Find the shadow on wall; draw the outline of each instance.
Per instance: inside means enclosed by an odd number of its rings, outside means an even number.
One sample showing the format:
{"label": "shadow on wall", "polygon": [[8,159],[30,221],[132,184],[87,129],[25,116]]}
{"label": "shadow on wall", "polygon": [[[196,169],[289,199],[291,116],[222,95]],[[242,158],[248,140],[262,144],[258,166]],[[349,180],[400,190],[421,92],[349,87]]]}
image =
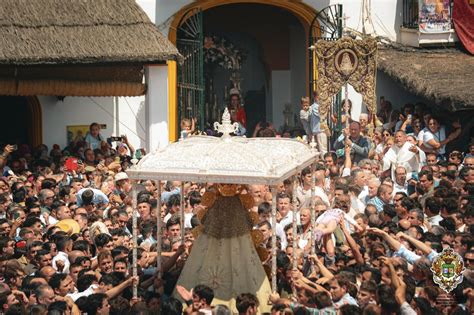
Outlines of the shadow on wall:
{"label": "shadow on wall", "polygon": [[146,111],[145,100],[144,100],[139,103],[139,106],[136,113],[137,120],[136,118],[135,122],[135,129],[137,132],[139,139],[139,143],[140,143],[139,147],[137,147],[134,149],[145,148],[146,146],[146,131],[145,126],[147,125],[146,118]]}
{"label": "shadow on wall", "polygon": [[387,100],[391,102],[394,109],[398,109],[402,108],[404,104],[409,103],[413,104],[417,102],[422,102],[430,105],[431,101],[421,96],[419,96],[408,91],[398,82],[394,80],[389,76],[382,71],[378,70],[377,73],[376,94],[377,98],[377,104],[379,104],[380,97],[384,96],[385,100]]}

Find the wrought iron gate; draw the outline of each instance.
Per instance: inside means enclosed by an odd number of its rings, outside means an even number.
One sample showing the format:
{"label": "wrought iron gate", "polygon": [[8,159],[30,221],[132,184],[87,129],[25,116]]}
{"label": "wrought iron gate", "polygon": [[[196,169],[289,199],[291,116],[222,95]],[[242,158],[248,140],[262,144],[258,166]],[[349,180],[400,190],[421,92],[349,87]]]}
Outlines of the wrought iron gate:
{"label": "wrought iron gate", "polygon": [[[342,4],[335,4],[327,7],[318,12],[318,13],[311,23],[309,35],[309,41],[310,47],[314,47],[314,46],[318,40],[326,40],[330,41],[337,40],[342,37],[343,29],[343,8]],[[339,134],[341,130],[340,120],[341,114],[341,104],[342,96],[339,92],[334,98],[332,106],[331,105],[330,116],[335,115],[337,118],[337,123],[333,123],[331,119],[328,120],[330,130]],[[314,49],[309,54],[310,78],[309,84],[310,85],[309,89],[312,94],[316,89],[318,76],[317,67],[317,60]]]}
{"label": "wrought iron gate", "polygon": [[178,66],[178,113],[179,121],[184,118],[196,118],[196,128],[203,130],[205,117],[204,112],[204,73],[203,44],[204,37],[203,32],[202,13],[201,9],[197,8],[189,11],[184,15],[177,32],[177,48],[184,58],[184,62]]}

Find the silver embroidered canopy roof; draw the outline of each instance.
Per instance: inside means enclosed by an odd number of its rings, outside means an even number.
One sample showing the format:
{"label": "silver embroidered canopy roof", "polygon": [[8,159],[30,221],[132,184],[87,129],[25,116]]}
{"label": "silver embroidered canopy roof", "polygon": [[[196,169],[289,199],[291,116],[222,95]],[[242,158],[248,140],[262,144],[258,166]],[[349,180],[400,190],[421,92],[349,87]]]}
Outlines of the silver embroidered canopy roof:
{"label": "silver embroidered canopy roof", "polygon": [[317,155],[316,151],[298,140],[279,138],[255,138],[231,137],[230,133],[236,131],[237,124],[230,124],[230,116],[226,108],[223,117],[223,124],[215,123],[215,127],[218,131],[223,133],[222,137],[200,136],[192,136],[178,142],[173,143],[162,149],[144,156],[139,163],[127,171],[130,178],[135,179],[169,180],[218,183],[253,184],[263,184],[274,185],[297,173],[314,162]]}

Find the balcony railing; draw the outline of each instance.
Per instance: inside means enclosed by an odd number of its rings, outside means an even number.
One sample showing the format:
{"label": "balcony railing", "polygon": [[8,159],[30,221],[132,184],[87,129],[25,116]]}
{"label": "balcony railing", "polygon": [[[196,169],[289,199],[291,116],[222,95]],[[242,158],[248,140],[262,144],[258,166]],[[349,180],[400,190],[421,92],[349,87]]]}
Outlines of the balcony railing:
{"label": "balcony railing", "polygon": [[[417,29],[419,26],[419,0],[403,0],[403,21],[402,26],[406,28],[410,28]],[[450,0],[450,7],[449,14],[451,15],[453,4],[453,0]]]}
{"label": "balcony railing", "polygon": [[418,17],[419,13],[418,0],[403,0],[403,21],[402,26],[406,28],[418,28]]}

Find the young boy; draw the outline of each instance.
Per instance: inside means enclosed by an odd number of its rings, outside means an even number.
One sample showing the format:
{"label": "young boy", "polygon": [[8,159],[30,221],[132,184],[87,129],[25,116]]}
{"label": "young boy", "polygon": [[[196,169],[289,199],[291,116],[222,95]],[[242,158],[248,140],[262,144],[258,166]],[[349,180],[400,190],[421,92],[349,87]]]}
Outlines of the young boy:
{"label": "young boy", "polygon": [[182,119],[180,124],[181,130],[181,138],[184,139],[189,135],[193,134],[195,130],[195,122],[194,118],[191,119],[185,118],[183,119]]}
{"label": "young boy", "polygon": [[310,124],[310,102],[309,97],[303,97],[302,96],[301,101],[300,119],[304,129],[307,136],[308,142],[310,142],[312,138],[312,136]]}

